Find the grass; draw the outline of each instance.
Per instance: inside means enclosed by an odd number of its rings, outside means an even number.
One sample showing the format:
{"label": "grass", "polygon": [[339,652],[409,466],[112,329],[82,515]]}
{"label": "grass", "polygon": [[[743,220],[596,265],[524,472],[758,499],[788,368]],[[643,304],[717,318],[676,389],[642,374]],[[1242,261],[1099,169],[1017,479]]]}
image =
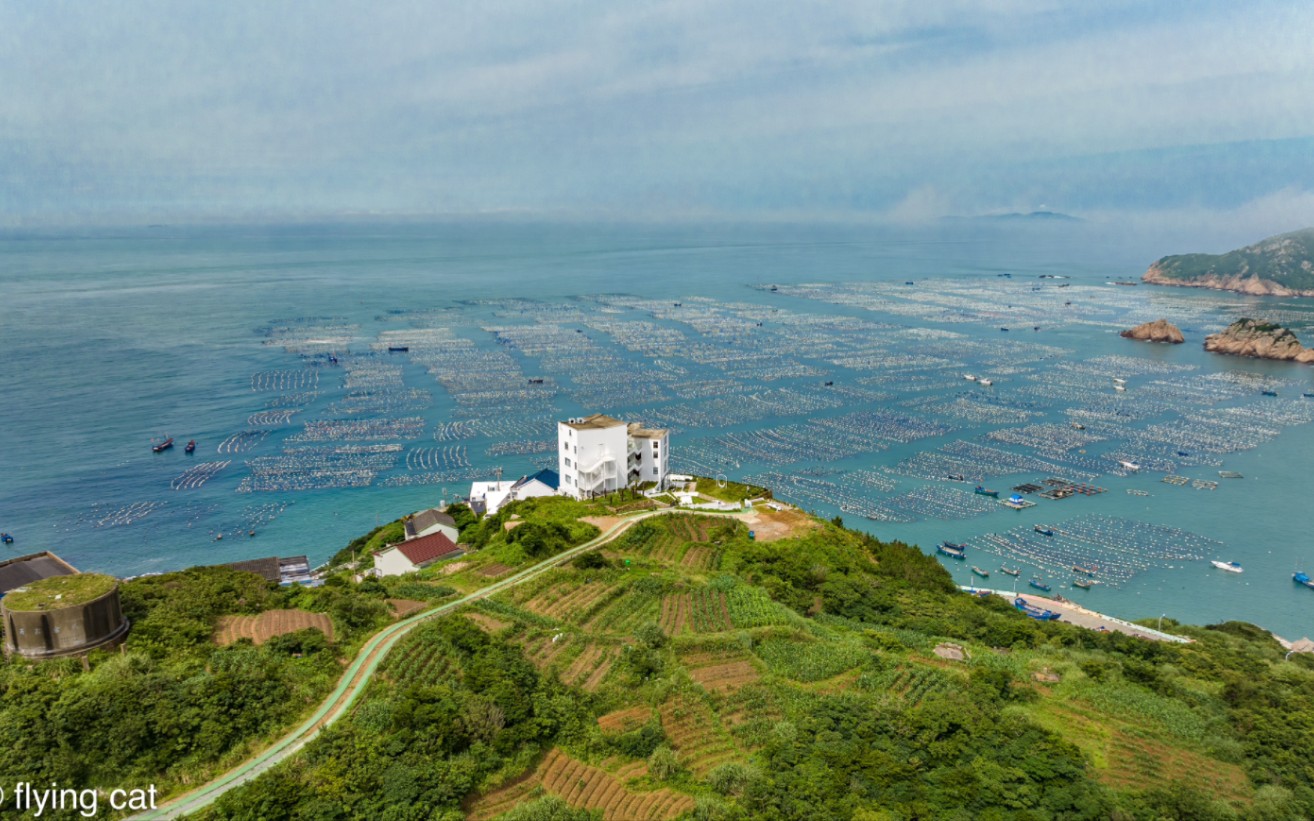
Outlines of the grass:
{"label": "grass", "polygon": [[745,499],[758,498],[767,493],[765,488],[731,481],[727,481],[724,488],[715,479],[704,477],[696,477],[696,490],[702,495],[730,503],[742,503]]}
{"label": "grass", "polygon": [[117,580],[110,576],[89,573],[53,577],[34,582],[11,592],[2,599],[5,607],[12,611],[51,610],[88,603],[113,590],[117,584]]}

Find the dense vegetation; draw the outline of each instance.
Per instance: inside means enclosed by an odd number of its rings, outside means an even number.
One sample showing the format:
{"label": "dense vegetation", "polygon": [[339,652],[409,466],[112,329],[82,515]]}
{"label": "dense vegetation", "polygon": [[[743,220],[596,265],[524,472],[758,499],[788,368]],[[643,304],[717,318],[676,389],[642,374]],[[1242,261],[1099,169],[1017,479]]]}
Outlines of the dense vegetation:
{"label": "dense vegetation", "polygon": [[1154,264],[1160,274],[1171,279],[1190,280],[1208,277],[1256,276],[1289,288],[1305,291],[1314,290],[1314,227],[1268,238],[1256,244],[1218,255],[1196,253],[1164,257]]}
{"label": "dense vegetation", "polygon": [[[415,631],[395,650],[354,712],[294,759],[225,798],[207,814],[215,818],[473,818],[694,817],[708,819],[805,818],[1293,818],[1314,816],[1314,664],[1300,655],[1287,662],[1273,637],[1251,625],[1170,626],[1196,640],[1182,646],[1028,620],[1001,600],[960,594],[936,561],[914,549],[820,523],[777,542],[750,541],[743,525],[723,519],[674,514],[638,524],[605,549]],[[583,509],[554,503],[512,511],[493,527],[479,524],[489,552],[443,580],[461,590],[476,583],[495,558],[530,553],[536,539],[572,539],[567,515]],[[947,642],[964,653],[960,662],[936,655]],[[512,515],[526,522],[508,532]]]}

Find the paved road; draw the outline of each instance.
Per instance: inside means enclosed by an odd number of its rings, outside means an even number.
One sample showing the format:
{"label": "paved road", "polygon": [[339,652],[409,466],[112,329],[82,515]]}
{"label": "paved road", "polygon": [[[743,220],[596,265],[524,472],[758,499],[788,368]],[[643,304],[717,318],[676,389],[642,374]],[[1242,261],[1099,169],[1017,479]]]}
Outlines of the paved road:
{"label": "paved road", "polygon": [[[196,812],[206,807],[230,790],[241,786],[295,754],[313,740],[323,728],[341,718],[365,689],[380,663],[401,638],[424,621],[448,614],[459,608],[529,580],[583,553],[597,548],[613,540],[637,522],[663,514],[688,512],[675,509],[663,509],[642,514],[626,520],[592,540],[450,603],[417,614],[387,627],[367,641],[334,690],[309,718],[289,733],[251,759],[200,787],[166,802],[156,809],[130,817],[134,819],[172,819]],[[738,514],[701,512],[701,515],[734,517]]]}
{"label": "paved road", "polygon": [[[1033,606],[1060,613],[1064,622],[1089,629],[1103,631],[1118,632],[1150,640],[1186,643],[1191,639],[1134,624],[1127,621],[1091,610],[1066,599],[1062,601],[1029,593],[1015,593],[1004,591],[992,590],[988,591],[1002,596],[1011,601],[1019,596]],[[980,588],[963,587],[964,590],[984,590]]]}

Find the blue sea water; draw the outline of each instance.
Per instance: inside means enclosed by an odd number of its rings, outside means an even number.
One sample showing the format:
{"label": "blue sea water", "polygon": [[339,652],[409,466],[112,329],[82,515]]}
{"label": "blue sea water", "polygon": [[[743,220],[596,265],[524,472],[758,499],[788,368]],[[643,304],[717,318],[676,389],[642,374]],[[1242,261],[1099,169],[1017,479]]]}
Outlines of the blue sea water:
{"label": "blue sea water", "polygon": [[[1116,235],[1087,225],[965,224],[902,231],[846,226],[644,226],[487,223],[125,229],[0,235],[0,385],[0,528],[18,537],[11,554],[52,549],[80,568],[126,575],[267,555],[305,553],[320,562],[373,525],[465,493],[470,476],[520,475],[551,459],[536,443],[550,435],[546,420],[595,411],[648,418],[740,405],[782,389],[789,397],[772,416],[674,425],[672,451],[707,453],[725,439],[875,409],[944,422],[944,434],[882,445],[847,459],[769,461],[740,454],[725,471],[733,477],[805,471],[850,489],[852,471],[870,471],[895,489],[861,489],[877,501],[936,483],[894,471],[901,461],[961,439],[1024,453],[1026,448],[986,439],[992,431],[1041,423],[1066,424],[1078,389],[1059,373],[1063,363],[1132,358],[1151,370],[1131,375],[1131,392],[1149,390],[1156,378],[1221,376],[1281,387],[1278,403],[1295,403],[1314,381],[1303,366],[1222,358],[1202,352],[1199,339],[1239,315],[1274,316],[1306,333],[1309,309],[1297,301],[1106,284],[1137,277],[1149,261],[1172,250],[1161,237]],[[953,520],[871,521],[811,499],[806,506],[885,536],[932,547],[944,538],[976,545],[989,533],[1100,516],[1173,528],[1217,540],[1216,555],[1151,562],[1126,582],[1076,592],[1054,568],[1010,560],[1086,605],[1127,618],[1169,617],[1200,623],[1246,619],[1293,639],[1310,632],[1314,593],[1291,584],[1291,571],[1314,567],[1306,498],[1314,450],[1314,426],[1293,418],[1255,447],[1219,455],[1226,468],[1245,474],[1210,491],[1164,485],[1161,470],[1098,477],[1107,493]],[[324,483],[314,467],[287,468],[288,453],[377,448],[385,464],[362,487],[260,490],[256,470],[273,467],[271,486]],[[962,370],[999,374],[994,390],[1029,418],[970,422],[944,415],[945,401],[977,402],[957,380]],[[1115,328],[1161,314],[1181,323],[1191,339],[1186,346],[1151,346],[1119,339]],[[1233,406],[1243,415],[1270,407],[1249,391],[1221,404],[1171,410],[1129,422],[1128,430]],[[355,419],[405,423],[353,441],[315,424]],[[197,489],[174,489],[190,466],[227,462]],[[667,344],[634,336],[626,348],[608,321],[671,335]],[[387,340],[432,331],[408,353],[387,353]],[[517,397],[506,385],[546,376],[549,388]],[[1213,571],[1207,558],[1236,559],[1247,569],[1241,576]],[[506,395],[474,399],[469,387],[485,376]],[[1184,465],[1174,472],[1217,481],[1217,465]],[[1061,276],[1083,311],[1064,312],[1059,282],[1040,275]],[[843,359],[855,351],[875,352],[907,367]],[[1032,472],[987,480],[999,490],[1039,477]],[[247,449],[220,453],[221,444],[254,429]],[[965,565],[999,566],[999,558],[977,551]],[[821,388],[826,380],[853,391],[836,401]],[[1064,352],[1052,358],[1021,357],[1036,345]],[[962,584],[973,580],[963,563],[945,562]],[[157,455],[149,445],[168,434],[177,446]],[[974,345],[958,362],[946,347]]]}

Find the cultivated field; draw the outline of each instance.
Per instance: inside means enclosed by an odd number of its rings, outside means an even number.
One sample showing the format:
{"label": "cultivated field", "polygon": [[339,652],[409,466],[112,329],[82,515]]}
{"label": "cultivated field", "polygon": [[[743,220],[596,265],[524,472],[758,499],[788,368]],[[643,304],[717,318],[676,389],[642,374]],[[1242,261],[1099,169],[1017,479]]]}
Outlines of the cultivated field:
{"label": "cultivated field", "polygon": [[330,641],[334,638],[331,618],[326,613],[313,613],[301,610],[271,610],[255,615],[223,616],[216,630],[215,641],[221,645],[226,645],[243,638],[248,638],[258,645],[273,637],[308,628],[319,629]]}

